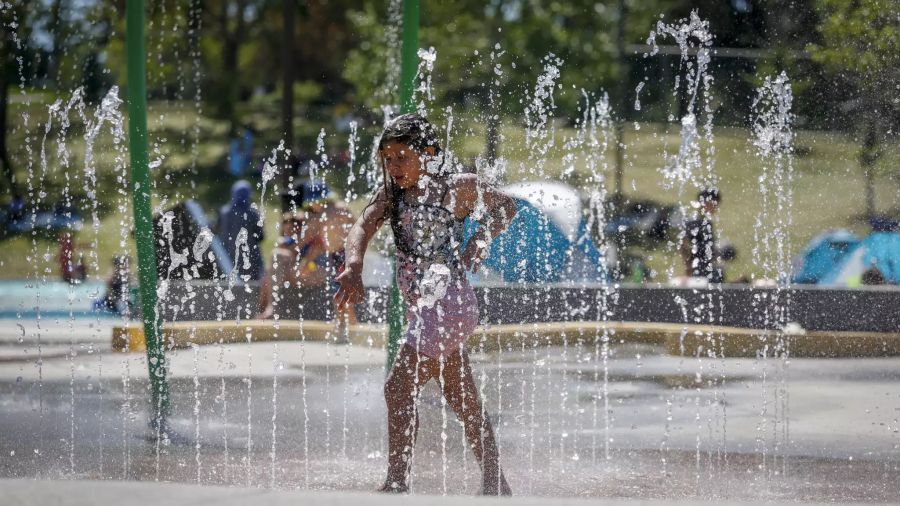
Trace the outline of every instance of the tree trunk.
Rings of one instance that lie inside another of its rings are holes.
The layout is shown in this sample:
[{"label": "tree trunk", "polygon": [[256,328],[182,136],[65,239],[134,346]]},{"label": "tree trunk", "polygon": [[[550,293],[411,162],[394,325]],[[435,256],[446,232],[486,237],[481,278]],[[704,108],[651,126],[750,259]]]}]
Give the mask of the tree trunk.
[{"label": "tree trunk", "polygon": [[627,108],[626,91],[627,81],[629,77],[629,69],[625,52],[625,37],[626,19],[628,14],[625,0],[619,0],[619,17],[617,27],[616,42],[619,71],[618,82],[616,88],[615,104],[619,109],[619,118],[615,119],[615,161],[614,184],[614,202],[619,202],[623,199],[624,193],[623,189],[624,169],[624,130],[625,112]]},{"label": "tree trunk", "polygon": [[17,191],[14,172],[9,159],[7,148],[7,129],[8,117],[8,84],[6,79],[5,62],[0,62],[0,164],[3,168],[3,174],[10,190],[10,195],[15,195]]},{"label": "tree trunk", "polygon": [[865,183],[865,207],[866,218],[870,219],[874,217],[876,212],[875,207],[874,180],[874,174],[875,164],[879,156],[878,134],[874,124],[870,124],[866,130],[862,148],[860,154],[860,164],[864,173]]},{"label": "tree trunk", "polygon": [[[293,60],[294,38],[294,19],[296,6],[293,0],[283,0],[283,26],[281,59],[282,71],[282,121],[283,137],[286,147],[293,152],[294,148],[294,136],[293,121],[294,99],[293,89],[294,83],[294,64]],[[282,191],[286,192],[290,190],[293,173],[291,162],[292,157],[282,156],[281,169],[282,173]],[[282,212],[290,211],[288,199],[282,199]]]},{"label": "tree trunk", "polygon": [[875,214],[874,178],[872,167],[864,167],[865,185],[865,198],[866,218],[869,219],[873,218]]},{"label": "tree trunk", "polygon": [[224,99],[222,103],[222,114],[230,123],[230,136],[236,135],[239,129],[239,119],[236,112],[236,108],[239,97],[238,54],[243,37],[244,25],[244,2],[239,0],[236,4],[236,23],[235,28],[231,30],[228,15],[228,7],[231,2],[223,2],[221,14],[221,23],[224,37],[223,52],[223,76],[226,80]]},{"label": "tree trunk", "polygon": [[282,127],[285,144],[288,149],[293,149],[293,112],[294,98],[293,94],[294,76],[293,53],[295,7],[294,0],[283,0],[283,24],[281,60],[282,70]]},{"label": "tree trunk", "polygon": [[63,23],[63,0],[55,0],[50,9],[51,16],[49,29],[52,35],[52,46],[48,68],[48,79],[58,89],[60,86],[60,79],[61,61],[63,53],[63,46],[65,39]]}]

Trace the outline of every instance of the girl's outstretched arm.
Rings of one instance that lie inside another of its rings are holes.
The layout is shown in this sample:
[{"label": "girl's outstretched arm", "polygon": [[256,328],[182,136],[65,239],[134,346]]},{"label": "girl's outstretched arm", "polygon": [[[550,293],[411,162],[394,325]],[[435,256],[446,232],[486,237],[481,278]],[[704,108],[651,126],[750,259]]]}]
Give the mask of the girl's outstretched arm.
[{"label": "girl's outstretched arm", "polygon": [[488,247],[491,241],[506,229],[513,219],[517,211],[516,203],[514,199],[503,193],[493,186],[478,180],[476,174],[464,174],[454,178],[455,213],[458,218],[470,216],[478,220],[481,225],[468,243],[462,255],[462,260],[466,268],[476,273],[481,262],[487,255]]},{"label": "girl's outstretched arm", "polygon": [[350,304],[362,303],[364,290],[361,277],[363,266],[363,260],[367,245],[384,221],[386,217],[387,204],[385,191],[381,187],[361,215],[350,229],[344,247],[346,260],[343,272],[334,279],[341,285],[334,297],[336,306],[340,309]]}]

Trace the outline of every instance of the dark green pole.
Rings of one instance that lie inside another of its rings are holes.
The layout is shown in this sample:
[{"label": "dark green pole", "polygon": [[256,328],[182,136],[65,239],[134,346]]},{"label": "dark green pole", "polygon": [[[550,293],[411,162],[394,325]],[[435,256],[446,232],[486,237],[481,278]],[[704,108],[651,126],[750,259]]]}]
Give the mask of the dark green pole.
[{"label": "dark green pole", "polygon": [[[400,114],[410,113],[415,111],[413,96],[418,63],[419,0],[404,0],[403,7],[401,63],[400,94]],[[389,371],[397,353],[402,332],[403,318],[403,309],[395,274],[392,283],[388,306],[388,323],[389,327],[387,353],[387,368]]]},{"label": "dark green pole", "polygon": [[160,323],[156,312],[157,294],[156,260],[154,247],[148,160],[146,106],[146,79],[144,37],[144,0],[126,0],[127,86],[131,178],[139,277],[140,296],[148,363],[150,385],[152,394],[151,422],[155,428],[164,429],[169,407],[167,373],[163,344],[160,338]]}]

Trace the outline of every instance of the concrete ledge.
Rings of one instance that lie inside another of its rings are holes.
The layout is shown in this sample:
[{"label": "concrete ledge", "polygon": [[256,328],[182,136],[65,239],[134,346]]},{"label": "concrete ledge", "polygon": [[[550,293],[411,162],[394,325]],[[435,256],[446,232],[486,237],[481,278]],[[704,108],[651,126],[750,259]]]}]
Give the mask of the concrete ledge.
[{"label": "concrete ledge", "polygon": [[[380,347],[384,345],[387,329],[383,324],[362,323],[351,325],[342,333],[333,322],[285,320],[277,322],[270,320],[248,320],[237,322],[233,321],[213,322],[207,321],[166,323],[163,327],[163,335],[169,348],[185,348],[193,344],[238,343],[277,341],[328,341]],[[547,323],[491,325],[479,326],[468,342],[472,346],[489,350],[522,348],[523,343],[528,347],[539,345],[545,346],[571,344],[581,340],[592,343],[602,335],[604,327],[609,330],[611,340],[616,339],[649,344],[663,345],[667,336],[671,331],[672,324],[619,322],[549,322]],[[135,323],[113,328],[112,346],[115,351],[133,352],[146,350],[143,327]]]},{"label": "concrete ledge", "polygon": [[693,356],[714,353],[718,356],[735,357],[779,356],[786,351],[791,357],[802,358],[870,358],[900,356],[900,333],[825,331],[814,331],[801,334],[788,334],[778,331],[765,331],[749,329],[709,327],[704,329],[698,328],[691,328],[682,339],[681,334],[669,336],[666,340],[666,348],[669,353],[675,355],[682,353]]},{"label": "concrete ledge", "polygon": [[[672,355],[742,357],[775,356],[786,350],[793,357],[835,358],[900,356],[900,333],[816,331],[796,335],[775,331],[706,325],[683,325],[667,323],[625,322],[549,322],[545,323],[493,325],[480,326],[468,341],[470,347],[492,351],[500,349],[514,350],[536,346],[556,346],[581,342],[592,343],[608,334],[610,344],[637,343],[663,346]],[[275,341],[325,341],[383,347],[386,334],[386,326],[381,324],[355,324],[342,331],[333,323],[321,321],[296,321],[248,320],[239,322],[178,322],[165,324],[162,331],[168,347],[177,348],[218,343],[241,343]],[[113,328],[113,350],[133,352],[146,350],[142,327],[132,324]]]},{"label": "concrete ledge", "polygon": [[[382,346],[385,339],[386,326],[377,324],[360,324],[352,325],[342,332],[335,323],[322,321],[272,320],[247,320],[238,322],[232,321],[210,321],[176,322],[163,324],[162,333],[168,348],[185,348],[194,345],[204,345],[220,343],[228,344],[258,342],[285,341],[330,341],[343,343],[348,341],[357,345]],[[143,326],[131,323],[113,328],[112,347],[114,351],[127,352],[146,351]]]},{"label": "concrete ledge", "polygon": [[146,351],[146,346],[143,326],[138,323],[131,323],[121,326],[114,326],[112,330],[112,348],[114,351],[127,352],[139,352]]}]

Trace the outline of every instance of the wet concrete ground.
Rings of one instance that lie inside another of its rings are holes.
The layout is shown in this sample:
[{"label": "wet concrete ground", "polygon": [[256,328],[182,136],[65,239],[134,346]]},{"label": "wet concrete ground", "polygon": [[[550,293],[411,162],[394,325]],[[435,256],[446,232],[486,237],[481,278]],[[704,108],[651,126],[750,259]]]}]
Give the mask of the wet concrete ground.
[{"label": "wet concrete ground", "polygon": [[[900,497],[900,359],[766,360],[671,357],[656,347],[614,344],[605,369],[592,336],[573,336],[569,347],[539,347],[473,355],[476,376],[499,434],[503,464],[515,493],[541,496],[834,501],[890,501]],[[287,342],[204,347],[171,352],[171,440],[158,444],[148,425],[147,369],[144,355],[109,353],[108,322],[94,322],[94,328],[44,322],[39,364],[33,329],[5,323],[0,326],[0,477],[156,480],[285,489],[374,490],[383,478],[385,463],[385,409],[382,397],[384,350],[336,344]],[[462,431],[452,412],[443,408],[435,385],[431,384],[421,403],[421,426],[414,464],[413,491],[420,494],[477,494],[479,487],[477,465],[463,446]]]},{"label": "wet concrete ground", "polygon": [[[94,506],[143,506],[147,504],[164,504],[168,506],[193,506],[197,504],[215,504],[219,506],[244,506],[249,502],[270,506],[306,504],[321,506],[463,506],[484,506],[514,503],[518,506],[584,506],[588,505],[623,506],[641,506],[674,505],[685,506],[708,505],[710,501],[661,499],[657,500],[612,498],[516,497],[512,499],[453,495],[443,496],[418,494],[403,496],[353,492],[291,490],[291,491],[256,488],[128,481],[94,481],[0,480],[0,487],[4,492],[5,504],[9,506],[30,506],[34,504],[51,504],[59,506],[90,504]],[[745,502],[716,500],[716,505],[723,506],[749,504]],[[824,503],[805,503],[811,506]]]}]

